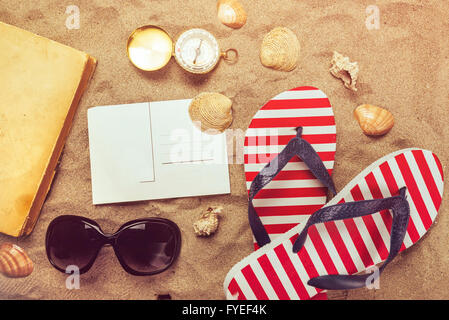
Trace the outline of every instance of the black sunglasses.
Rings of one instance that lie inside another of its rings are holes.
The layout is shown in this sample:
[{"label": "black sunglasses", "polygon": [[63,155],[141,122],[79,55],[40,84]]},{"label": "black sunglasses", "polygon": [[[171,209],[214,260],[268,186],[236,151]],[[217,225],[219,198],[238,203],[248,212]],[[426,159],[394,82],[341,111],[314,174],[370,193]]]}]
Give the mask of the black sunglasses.
[{"label": "black sunglasses", "polygon": [[170,220],[159,218],[150,218],[134,220],[122,225],[116,233],[109,235],[104,233],[95,221],[79,216],[66,215],[58,217],[51,222],[46,232],[46,250],[49,261],[58,270],[65,273],[68,266],[77,266],[81,274],[87,272],[93,264],[101,248],[106,245],[111,245],[122,267],[130,274],[141,276],[161,273],[170,267],[179,255],[181,240],[181,234],[177,225]]}]

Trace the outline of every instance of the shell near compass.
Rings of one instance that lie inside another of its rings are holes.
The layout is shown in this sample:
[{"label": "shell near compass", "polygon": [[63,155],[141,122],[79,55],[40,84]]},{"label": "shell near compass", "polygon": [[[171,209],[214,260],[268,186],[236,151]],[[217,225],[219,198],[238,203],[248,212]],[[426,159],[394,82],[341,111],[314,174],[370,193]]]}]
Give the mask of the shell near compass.
[{"label": "shell near compass", "polygon": [[290,29],[283,27],[276,27],[267,34],[265,36],[262,42],[260,53],[260,59],[262,64],[267,67],[282,71],[291,71],[295,69],[297,65],[300,53],[300,45],[297,37]]},{"label": "shell near compass", "polygon": [[359,67],[357,62],[350,62],[349,58],[344,56],[338,52],[334,51],[333,56],[331,63],[331,67],[329,70],[332,75],[337,78],[341,79],[343,82],[345,87],[353,91],[357,91],[357,87],[356,87],[358,76],[359,71]]},{"label": "shell near compass", "polygon": [[247,18],[247,14],[242,5],[238,0],[218,0],[217,4],[218,16],[219,20],[225,25],[235,29],[241,28],[246,22]]},{"label": "shell near compass", "polygon": [[196,96],[191,102],[189,108],[190,119],[203,131],[210,133],[220,133],[230,126],[233,120],[232,111],[232,101],[227,97],[219,93],[205,92]]},{"label": "shell near compass", "polygon": [[27,277],[33,272],[34,266],[32,261],[23,249],[14,244],[6,243],[0,246],[0,273],[8,277],[14,278]]}]

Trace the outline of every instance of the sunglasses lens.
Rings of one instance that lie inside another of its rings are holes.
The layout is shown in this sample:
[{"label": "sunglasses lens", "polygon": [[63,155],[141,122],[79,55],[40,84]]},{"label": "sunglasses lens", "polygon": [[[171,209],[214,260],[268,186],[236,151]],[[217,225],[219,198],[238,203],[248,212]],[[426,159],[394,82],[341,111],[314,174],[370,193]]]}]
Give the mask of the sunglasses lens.
[{"label": "sunglasses lens", "polygon": [[116,250],[125,264],[131,269],[140,273],[156,273],[165,269],[174,261],[178,253],[178,238],[176,229],[164,223],[156,222],[145,222],[128,227],[121,231],[116,243]]},{"label": "sunglasses lens", "polygon": [[80,270],[87,266],[96,256],[101,240],[98,231],[93,227],[86,223],[79,221],[66,220],[58,222],[49,231],[47,242],[47,249],[49,257],[54,265],[61,269],[66,270],[68,266],[77,266]]}]

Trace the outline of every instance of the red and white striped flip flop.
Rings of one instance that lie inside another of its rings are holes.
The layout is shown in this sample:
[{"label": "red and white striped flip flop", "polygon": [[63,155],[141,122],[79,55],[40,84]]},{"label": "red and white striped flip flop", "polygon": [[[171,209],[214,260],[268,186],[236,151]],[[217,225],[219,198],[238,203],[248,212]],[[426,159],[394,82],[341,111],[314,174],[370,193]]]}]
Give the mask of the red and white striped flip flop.
[{"label": "red and white striped flip flop", "polygon": [[[336,145],[336,129],[333,111],[327,96],[320,90],[314,87],[303,86],[286,91],[276,96],[261,108],[254,117],[246,133],[245,142],[245,173],[248,193],[251,187],[251,183],[262,167],[271,161],[287,144],[296,134],[296,127],[303,127],[303,139],[311,143],[331,175],[334,164]],[[290,160],[288,164],[278,176],[257,195],[254,201],[254,206],[271,240],[284,233],[300,223],[306,222],[310,215],[326,203],[327,188],[310,171],[303,161],[296,156]],[[326,293],[315,296],[315,299],[326,299]],[[258,243],[254,241],[255,250],[259,248]]]},{"label": "red and white striped flip flop", "polygon": [[[261,169],[282,151],[289,141],[296,136],[296,127],[303,127],[303,139],[309,142],[318,154],[330,174],[332,173],[336,148],[336,129],[333,111],[327,96],[319,89],[312,87],[299,87],[279,94],[263,106],[256,114],[252,120],[246,133],[244,153],[245,173],[248,193],[252,182]],[[253,202],[255,208],[271,240],[291,229],[299,223],[304,223],[312,213],[319,209],[326,203],[327,195],[327,188],[311,172],[307,165],[295,155],[275,178],[258,193]],[[255,250],[259,247],[255,241]]]},{"label": "red and white striped flip flop", "polygon": [[[326,205],[312,216],[306,225],[300,224],[275,239],[235,265],[227,275],[224,284],[225,295],[229,299],[310,299],[323,289],[334,289],[333,285],[328,283],[330,277],[337,285],[336,276],[346,281],[349,275],[354,275],[384,261],[384,266],[399,252],[413,245],[425,234],[436,218],[443,194],[443,175],[441,163],[431,151],[414,148],[397,151],[382,158],[372,164],[356,177]],[[354,216],[343,218],[337,214],[338,219],[332,218],[332,214],[342,208],[375,203],[394,203],[399,200],[401,204],[399,208],[375,210],[355,215],[359,210],[347,210]],[[407,208],[406,220],[396,213],[405,211],[404,206]],[[326,223],[312,224],[318,219],[328,219]],[[402,227],[402,234],[397,234]],[[327,215],[319,214],[327,211]]]}]

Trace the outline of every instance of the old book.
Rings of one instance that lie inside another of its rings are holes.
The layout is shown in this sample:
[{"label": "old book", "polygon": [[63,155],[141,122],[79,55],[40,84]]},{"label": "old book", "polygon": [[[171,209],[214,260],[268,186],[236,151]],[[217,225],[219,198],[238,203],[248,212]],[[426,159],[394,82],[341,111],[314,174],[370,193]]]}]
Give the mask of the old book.
[{"label": "old book", "polygon": [[58,161],[71,126],[80,99],[96,66],[96,60],[87,54],[13,26],[0,22],[0,232],[16,237],[31,234],[52,182]]}]

